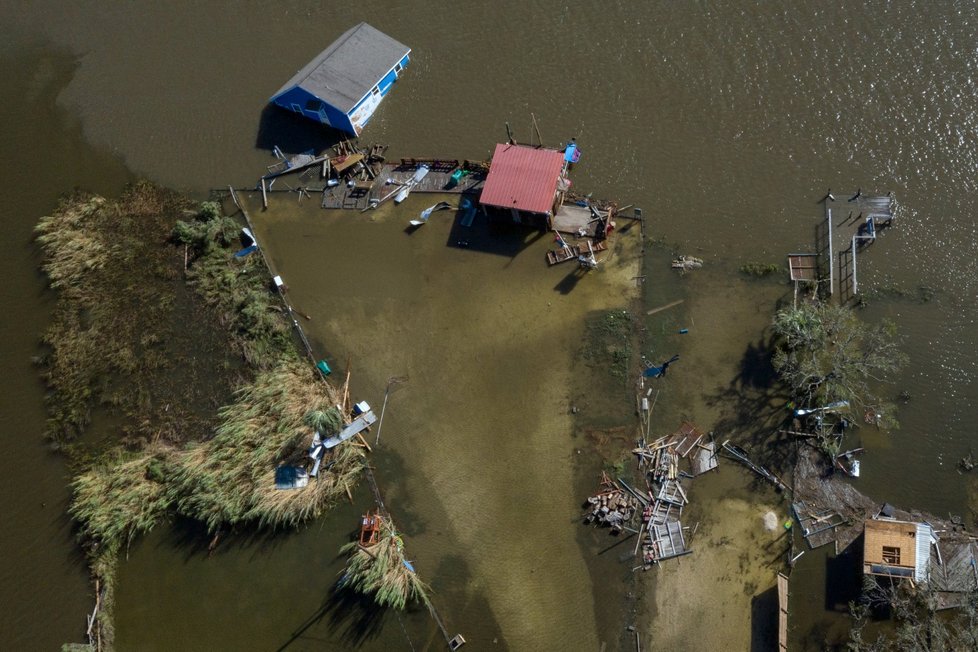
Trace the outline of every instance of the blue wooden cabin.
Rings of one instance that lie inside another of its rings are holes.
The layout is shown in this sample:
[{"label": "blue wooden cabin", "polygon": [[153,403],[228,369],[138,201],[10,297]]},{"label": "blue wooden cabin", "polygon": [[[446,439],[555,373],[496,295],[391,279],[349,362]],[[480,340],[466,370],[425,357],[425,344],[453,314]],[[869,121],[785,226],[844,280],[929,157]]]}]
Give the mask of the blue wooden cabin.
[{"label": "blue wooden cabin", "polygon": [[358,136],[382,100],[409,62],[410,48],[365,23],[360,23],[346,32],[292,77],[270,100],[274,104],[318,122]]}]

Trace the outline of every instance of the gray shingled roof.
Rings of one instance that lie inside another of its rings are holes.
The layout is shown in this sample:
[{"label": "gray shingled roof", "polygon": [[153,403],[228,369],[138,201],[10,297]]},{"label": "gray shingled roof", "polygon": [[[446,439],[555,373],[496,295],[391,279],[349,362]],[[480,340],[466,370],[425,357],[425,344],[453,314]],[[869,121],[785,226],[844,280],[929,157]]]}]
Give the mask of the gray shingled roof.
[{"label": "gray shingled roof", "polygon": [[346,32],[292,77],[275,95],[298,85],[333,106],[348,113],[394,65],[410,52],[409,48],[366,23],[360,23]]}]

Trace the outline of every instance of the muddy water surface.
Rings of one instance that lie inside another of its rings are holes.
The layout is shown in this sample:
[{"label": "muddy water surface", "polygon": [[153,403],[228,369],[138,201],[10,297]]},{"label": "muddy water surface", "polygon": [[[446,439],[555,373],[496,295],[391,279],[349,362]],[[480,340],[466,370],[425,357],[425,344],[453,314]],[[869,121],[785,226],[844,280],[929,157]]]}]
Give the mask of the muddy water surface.
[{"label": "muddy water surface", "polygon": [[[83,570],[68,560],[71,544],[63,523],[35,507],[24,485],[45,486],[50,504],[64,499],[63,470],[37,444],[43,418],[29,360],[45,315],[28,243],[29,229],[61,191],[79,184],[107,191],[119,189],[126,173],[110,158],[93,155],[79,135],[157,181],[203,193],[208,187],[251,184],[270,161],[266,149],[276,143],[293,152],[328,143],[333,137],[263,109],[269,94],[353,21],[364,19],[414,47],[414,63],[367,129],[366,139],[392,143],[392,155],[486,157],[509,119],[520,138],[528,138],[532,110],[551,143],[578,136],[586,156],[575,172],[575,185],[644,206],[654,236],[727,271],[685,288],[717,323],[699,366],[726,388],[775,301],[724,284],[746,260],[779,261],[789,251],[809,248],[820,207],[814,203],[830,188],[894,191],[905,209],[899,226],[873,247],[860,274],[865,288],[892,291],[873,301],[865,314],[892,317],[900,324],[912,364],[895,381],[912,399],[899,410],[903,428],[858,436],[868,449],[859,486],[878,499],[971,517],[973,485],[953,464],[972,446],[976,400],[974,331],[977,289],[974,161],[978,56],[972,44],[978,13],[972,3],[601,3],[495,2],[481,5],[415,6],[362,2],[356,17],[331,2],[120,5],[99,0],[1,4],[8,302],[19,307],[17,320],[4,320],[4,440],[11,465],[2,493],[11,518],[8,555],[26,562],[4,568],[5,610],[0,635],[13,642],[81,633]],[[361,392],[377,400],[389,374],[409,373],[412,379],[392,399],[390,465],[399,454],[406,477],[400,509],[416,500],[444,512],[420,533],[423,556],[437,523],[470,548],[465,575],[482,595],[497,595],[516,570],[497,568],[489,545],[453,522],[462,512],[512,528],[517,515],[500,516],[497,499],[487,498],[483,514],[457,490],[462,481],[429,459],[400,454],[398,440],[425,452],[419,386],[448,387],[471,400],[449,428],[434,429],[438,450],[445,451],[455,432],[478,432],[465,472],[477,474],[485,431],[471,431],[490,401],[508,427],[540,434],[522,441],[521,453],[559,454],[541,433],[562,430],[558,398],[545,392],[531,397],[505,383],[522,357],[547,360],[555,385],[571,368],[544,355],[546,335],[555,345],[571,345],[571,329],[529,296],[550,297],[560,279],[521,286],[532,275],[512,272],[523,263],[494,254],[492,275],[511,280],[523,307],[509,307],[454,251],[427,263],[391,234],[357,249],[371,264],[345,265],[340,305],[305,289],[322,350],[340,359],[355,354]],[[807,584],[801,572],[793,586],[796,637],[817,646],[824,611],[825,565],[813,554],[802,561],[818,565]],[[458,318],[484,319],[491,306],[508,318],[506,331],[464,341],[464,326],[449,314],[433,314],[422,325],[424,287],[443,287]],[[743,416],[739,426],[711,403],[711,381],[663,395],[707,426],[714,414],[723,427],[748,432],[750,414],[735,406],[727,411]],[[132,608],[162,584],[159,567],[140,565],[129,577]],[[411,369],[403,347],[439,352],[449,368],[469,373]],[[486,607],[485,638],[518,612],[515,598]],[[307,279],[317,273],[309,256],[275,252],[290,272]],[[338,337],[342,314],[363,322],[365,339]],[[396,329],[388,310],[414,310],[388,342],[373,322]],[[169,574],[179,570],[180,547],[155,549]],[[566,485],[551,491],[549,508],[570,514]],[[590,304],[590,283],[579,282],[567,297]],[[206,627],[177,610],[170,623],[188,623],[183,635]],[[673,297],[682,288],[667,276],[652,291]],[[921,284],[937,291],[926,305],[911,298]],[[465,295],[440,285],[453,274],[466,283]],[[500,470],[500,481],[529,472],[522,465]],[[196,586],[189,572],[177,584],[188,596]],[[556,589],[524,579],[550,601]],[[403,274],[405,269],[427,270],[433,281]],[[667,429],[681,414],[662,414]],[[577,615],[582,606],[572,600],[567,609]]]}]

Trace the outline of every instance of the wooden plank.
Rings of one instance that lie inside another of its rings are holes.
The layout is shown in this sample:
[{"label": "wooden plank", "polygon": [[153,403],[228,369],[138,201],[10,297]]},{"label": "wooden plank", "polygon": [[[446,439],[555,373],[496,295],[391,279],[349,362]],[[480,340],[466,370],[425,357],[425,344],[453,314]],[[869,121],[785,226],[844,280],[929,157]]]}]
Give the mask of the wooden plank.
[{"label": "wooden plank", "polygon": [[778,626],[779,634],[779,651],[787,651],[787,632],[788,610],[788,577],[783,573],[779,571],[777,582],[779,606],[779,622]]},{"label": "wooden plank", "polygon": [[651,310],[647,311],[646,315],[651,315],[665,310],[684,303],[684,299],[681,299],[658,307]]}]

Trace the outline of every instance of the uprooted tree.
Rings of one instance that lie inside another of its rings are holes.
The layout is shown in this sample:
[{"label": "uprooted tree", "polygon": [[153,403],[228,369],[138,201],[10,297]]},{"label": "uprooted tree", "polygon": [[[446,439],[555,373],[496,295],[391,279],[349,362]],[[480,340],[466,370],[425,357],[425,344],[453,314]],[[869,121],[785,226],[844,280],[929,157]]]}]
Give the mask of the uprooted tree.
[{"label": "uprooted tree", "polygon": [[[936,592],[925,585],[912,586],[906,583],[877,582],[875,578],[865,577],[862,596],[858,602],[850,604],[850,612],[854,621],[846,647],[848,652],[883,652],[889,650],[900,650],[910,652],[932,652],[948,650],[978,650],[978,590],[963,595],[962,606],[950,613],[937,610]],[[875,632],[875,637],[870,633],[873,611],[886,610],[897,622],[897,627]]]},{"label": "uprooted tree", "polygon": [[773,364],[780,376],[790,387],[800,407],[819,407],[845,400],[854,412],[871,409],[894,425],[892,407],[874,393],[874,385],[885,381],[906,363],[908,357],[899,350],[895,323],[887,319],[871,326],[860,319],[847,307],[821,303],[808,303],[795,307],[788,307],[776,313],[773,324],[776,341]]}]

